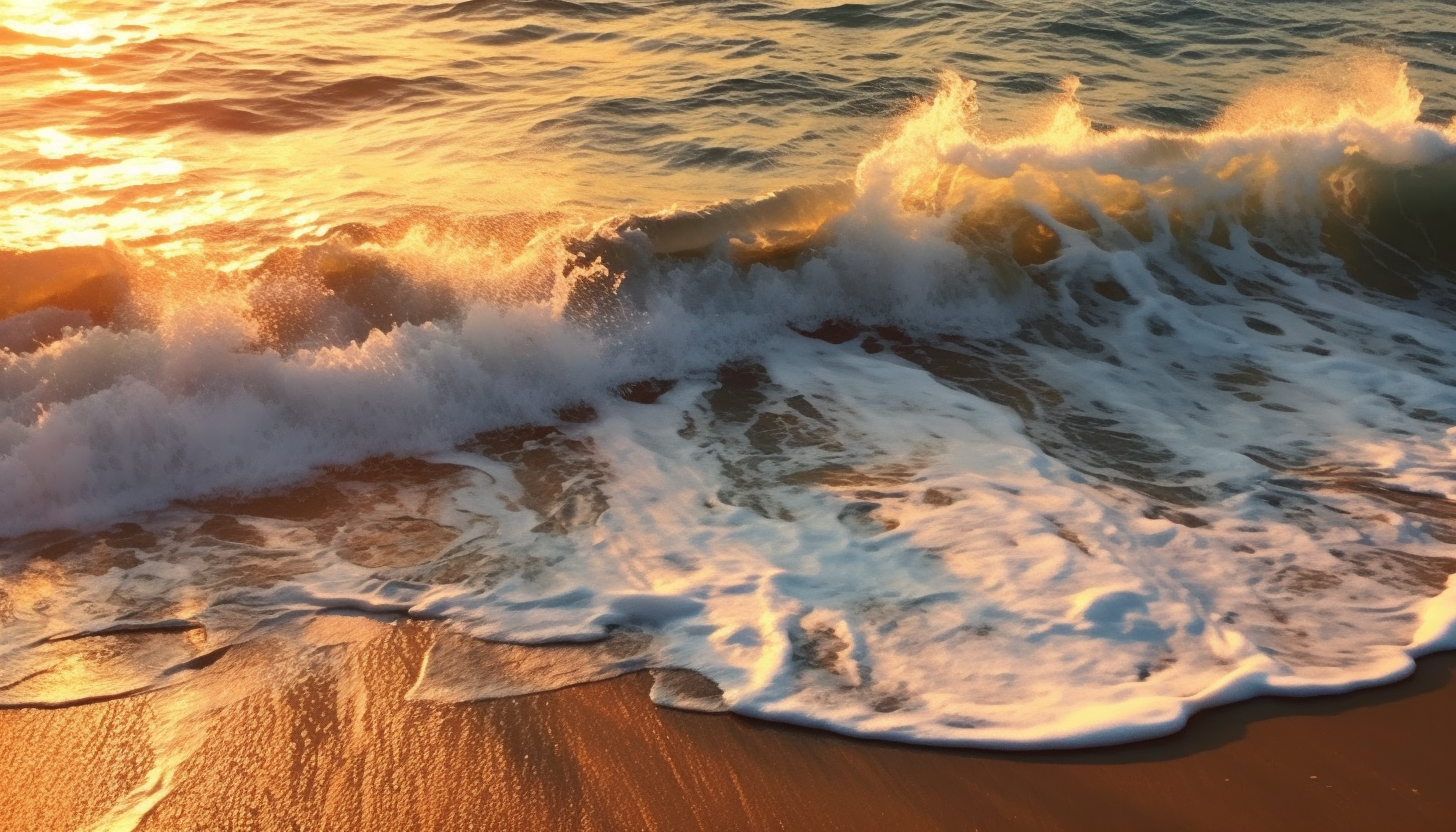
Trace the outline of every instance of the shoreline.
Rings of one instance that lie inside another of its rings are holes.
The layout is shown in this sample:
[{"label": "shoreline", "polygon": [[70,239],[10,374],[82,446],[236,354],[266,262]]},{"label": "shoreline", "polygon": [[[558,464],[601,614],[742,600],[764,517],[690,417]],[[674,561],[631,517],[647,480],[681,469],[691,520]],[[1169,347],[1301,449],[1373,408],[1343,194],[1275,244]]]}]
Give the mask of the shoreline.
[{"label": "shoreline", "polygon": [[407,622],[350,624],[356,631],[319,638],[303,660],[265,642],[241,645],[175,687],[71,708],[0,710],[0,815],[0,829],[32,832],[94,828],[156,830],[792,829],[1285,830],[1445,829],[1456,814],[1456,651],[1428,655],[1405,681],[1344,694],[1309,698],[1256,698],[1200,712],[1179,733],[1120,746],[1060,751],[979,751],[866,740],[734,715],[678,711],[651,704],[647,672],[536,694],[456,705],[404,699],[435,629],[427,623]]}]

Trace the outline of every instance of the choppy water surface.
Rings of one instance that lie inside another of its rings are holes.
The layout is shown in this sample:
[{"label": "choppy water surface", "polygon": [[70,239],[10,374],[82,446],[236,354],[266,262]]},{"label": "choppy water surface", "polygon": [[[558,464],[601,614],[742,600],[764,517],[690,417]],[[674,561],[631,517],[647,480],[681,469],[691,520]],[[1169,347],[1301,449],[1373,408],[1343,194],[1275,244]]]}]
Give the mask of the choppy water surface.
[{"label": "choppy water surface", "polygon": [[1440,122],[1454,113],[1451,7],[1444,3],[934,2],[843,4],[728,2],[474,2],[427,4],[244,2],[127,3],[86,0],[9,0],[0,36],[6,205],[0,230],[9,246],[27,248],[114,240],[193,250],[218,266],[347,220],[374,222],[420,210],[487,213],[564,209],[594,220],[604,211],[694,205],[846,177],[917,99],[935,93],[938,73],[951,70],[982,84],[983,126],[996,133],[1030,123],[1067,76],[1081,78],[1080,97],[1096,124],[1204,128],[1242,92],[1318,61],[1371,49],[1411,63],[1411,80],[1429,97],[1424,116]]},{"label": "choppy water surface", "polygon": [[[184,682],[227,647],[329,610],[446,619],[457,631],[434,646],[411,696],[450,701],[514,694],[653,667],[658,701],[913,741],[1020,748],[1110,742],[1173,730],[1196,708],[1265,692],[1329,692],[1402,676],[1420,652],[1454,646],[1456,547],[1456,126],[1456,40],[1447,3],[597,3],[476,1],[456,4],[20,2],[0,13],[0,621],[0,704],[62,704]],[[471,636],[518,643],[569,642],[544,653],[485,651]]]}]

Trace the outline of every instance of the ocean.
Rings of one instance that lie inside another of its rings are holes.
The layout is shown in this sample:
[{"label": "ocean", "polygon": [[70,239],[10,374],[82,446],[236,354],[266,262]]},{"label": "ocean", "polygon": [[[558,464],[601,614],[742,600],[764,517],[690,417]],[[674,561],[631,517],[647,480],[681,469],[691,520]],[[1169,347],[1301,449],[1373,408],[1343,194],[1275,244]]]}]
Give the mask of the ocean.
[{"label": "ocean", "polygon": [[[453,3],[4,0],[0,34],[0,706],[57,706],[185,685],[232,648],[268,637],[307,665],[343,639],[332,620],[426,618],[442,625],[409,697],[438,703],[501,698],[650,669],[659,705],[739,714],[866,737],[987,748],[1051,748],[1123,742],[1176,731],[1195,710],[1257,695],[1334,693],[1405,677],[1420,654],[1456,647],[1456,78],[1456,7],[1447,2],[910,0],[882,3],[481,0]],[[503,662],[481,640],[519,645]]]}]

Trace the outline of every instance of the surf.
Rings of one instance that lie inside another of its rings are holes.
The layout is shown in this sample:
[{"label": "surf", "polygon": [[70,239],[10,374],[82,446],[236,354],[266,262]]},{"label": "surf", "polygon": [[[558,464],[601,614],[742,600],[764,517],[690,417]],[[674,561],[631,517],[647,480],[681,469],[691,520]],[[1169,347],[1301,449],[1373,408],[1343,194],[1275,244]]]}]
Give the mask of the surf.
[{"label": "surf", "polygon": [[[412,695],[441,701],[510,694],[648,667],[662,673],[658,702],[809,724],[856,735],[988,747],[1071,747],[1175,731],[1193,710],[1256,694],[1332,692],[1400,677],[1423,652],[1452,646],[1454,392],[1450,223],[1456,126],[1429,121],[1399,62],[1364,58],[1342,69],[1333,87],[1319,71],[1254,90],[1205,130],[1098,126],[1084,115],[1072,80],[1013,132],[981,124],[977,85],[949,74],[844,181],[786,187],[755,198],[602,217],[564,209],[471,216],[438,212],[339,227],[222,271],[192,257],[160,258],[120,245],[7,254],[0,360],[0,534],[6,535],[6,704],[59,704],[184,680],[200,657],[325,609],[444,619],[462,636],[433,647]],[[468,674],[477,639],[531,644],[571,642],[533,679],[505,681]],[[82,649],[123,626],[170,645],[163,659]]]}]

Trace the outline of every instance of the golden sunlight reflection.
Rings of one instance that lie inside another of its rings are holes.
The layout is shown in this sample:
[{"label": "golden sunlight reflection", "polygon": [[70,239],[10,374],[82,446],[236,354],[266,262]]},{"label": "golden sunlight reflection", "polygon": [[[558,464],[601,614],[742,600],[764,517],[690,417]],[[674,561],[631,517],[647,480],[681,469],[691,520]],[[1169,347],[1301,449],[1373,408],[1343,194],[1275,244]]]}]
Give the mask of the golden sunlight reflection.
[{"label": "golden sunlight reflection", "polygon": [[[188,169],[169,132],[97,131],[66,123],[94,102],[142,90],[143,84],[118,82],[106,77],[98,60],[120,47],[155,40],[173,4],[164,3],[129,9],[108,5],[96,10],[48,0],[20,0],[0,13],[0,53],[21,59],[14,83],[0,84],[0,103],[21,117],[33,111],[30,128],[0,132],[0,248],[43,249],[58,246],[93,246],[113,242],[141,245],[162,256],[198,251],[201,241],[178,237],[188,229],[247,217],[259,191],[244,184],[225,190],[203,189],[188,181]],[[59,111],[44,104],[54,98],[76,102]],[[36,61],[38,55],[68,62]]]},{"label": "golden sunlight reflection", "polygon": [[115,11],[86,17],[74,18],[66,8],[69,4],[55,0],[10,0],[8,9],[0,13],[0,26],[10,31],[0,36],[0,46],[10,41],[22,53],[39,53],[92,58],[103,56],[119,45],[146,41],[156,37],[155,25],[164,19],[173,4],[168,2],[147,5],[143,8]]},{"label": "golden sunlight reflection", "polygon": [[254,211],[252,203],[262,191],[247,187],[228,193],[220,191],[201,192],[184,182],[186,169],[165,137],[90,137],[45,127],[0,140],[0,159],[19,161],[0,168],[0,193],[12,203],[0,215],[0,239],[26,247],[100,245],[108,241],[141,243],[163,256],[198,250],[201,240],[168,239],[197,226],[246,218]]}]

